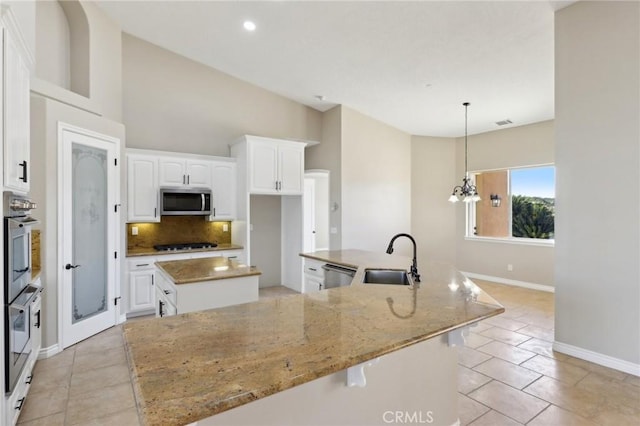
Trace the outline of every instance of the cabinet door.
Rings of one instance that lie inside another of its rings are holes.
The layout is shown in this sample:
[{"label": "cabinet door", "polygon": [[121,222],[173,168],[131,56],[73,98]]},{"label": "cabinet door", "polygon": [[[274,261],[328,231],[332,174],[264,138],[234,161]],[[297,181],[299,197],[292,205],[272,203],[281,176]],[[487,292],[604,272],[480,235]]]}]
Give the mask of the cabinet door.
[{"label": "cabinet door", "polygon": [[323,280],[320,278],[306,274],[304,276],[304,286],[303,293],[310,293],[317,292],[324,289]]},{"label": "cabinet door", "polygon": [[135,312],[153,309],[154,307],[155,285],[155,269],[148,269],[146,270],[133,271],[129,272],[129,312]]},{"label": "cabinet door", "polygon": [[133,155],[127,155],[127,162],[128,211],[127,222],[160,222],[160,216],[158,206],[159,189],[158,186],[158,162],[156,157]]},{"label": "cabinet door", "polygon": [[211,172],[211,162],[207,161],[203,161],[187,160],[186,165],[187,185],[194,187],[200,187],[211,188],[211,181],[212,177]]},{"label": "cabinet door", "polygon": [[4,186],[11,190],[25,193],[29,191],[30,134],[29,103],[30,95],[29,70],[16,45],[11,35],[7,30],[3,28],[4,52],[4,104],[3,108],[4,118]]},{"label": "cabinet door", "polygon": [[249,193],[273,194],[277,194],[278,174],[277,166],[278,156],[278,144],[255,141],[249,145],[249,168],[250,184]]},{"label": "cabinet door", "polygon": [[212,166],[212,185],[213,209],[212,220],[234,220],[236,213],[236,163],[214,162]]},{"label": "cabinet door", "polygon": [[186,172],[185,168],[186,164],[184,160],[180,159],[160,158],[159,163],[159,186],[181,186],[186,185]]},{"label": "cabinet door", "polygon": [[298,195],[303,193],[304,179],[304,146],[298,146],[280,145],[278,153],[278,165],[280,182],[279,187],[281,194],[293,194]]}]

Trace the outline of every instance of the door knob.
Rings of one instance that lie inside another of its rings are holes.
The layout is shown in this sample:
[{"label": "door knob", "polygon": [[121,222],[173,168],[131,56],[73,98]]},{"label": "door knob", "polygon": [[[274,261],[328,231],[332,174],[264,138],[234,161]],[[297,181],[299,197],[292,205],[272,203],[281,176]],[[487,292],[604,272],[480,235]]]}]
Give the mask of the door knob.
[{"label": "door knob", "polygon": [[66,264],[65,267],[66,270],[74,269],[81,266],[82,265],[78,265]]}]

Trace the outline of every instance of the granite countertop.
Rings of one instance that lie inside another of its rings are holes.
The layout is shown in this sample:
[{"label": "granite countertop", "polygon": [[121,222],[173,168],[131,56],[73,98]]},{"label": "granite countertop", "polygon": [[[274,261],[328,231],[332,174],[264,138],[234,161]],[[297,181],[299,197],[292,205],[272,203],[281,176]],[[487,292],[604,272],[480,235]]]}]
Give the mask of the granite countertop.
[{"label": "granite countertop", "polygon": [[155,265],[162,271],[176,284],[186,284],[198,282],[242,277],[262,274],[256,267],[246,265],[225,257],[215,257],[156,262]]},{"label": "granite countertop", "polygon": [[432,262],[420,262],[419,267],[423,282],[409,286],[360,284],[366,267],[398,268],[407,269],[411,261],[407,257],[351,250],[319,252],[302,255],[314,259],[359,267],[351,287],[334,288],[314,293],[294,295],[235,306],[125,324],[123,328],[126,347],[140,418],[145,425],[182,425],[196,421],[361,363],[503,312],[504,308],[473,283],[447,264]]},{"label": "granite countertop", "polygon": [[147,256],[156,256],[178,254],[184,254],[196,252],[221,251],[226,250],[239,250],[244,248],[238,245],[230,244],[220,244],[216,247],[210,248],[197,249],[193,249],[180,251],[160,251],[156,250],[152,247],[135,247],[127,249],[126,257]]}]

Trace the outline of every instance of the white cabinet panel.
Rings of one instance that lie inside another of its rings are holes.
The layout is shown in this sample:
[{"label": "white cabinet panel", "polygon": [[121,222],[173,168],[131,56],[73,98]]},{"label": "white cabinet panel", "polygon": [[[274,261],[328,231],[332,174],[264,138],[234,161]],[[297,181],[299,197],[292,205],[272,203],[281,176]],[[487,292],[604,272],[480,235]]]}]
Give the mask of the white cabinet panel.
[{"label": "white cabinet panel", "polygon": [[186,164],[184,160],[178,159],[160,158],[159,164],[159,182],[160,186],[179,186],[186,185]]},{"label": "white cabinet panel", "polygon": [[133,271],[129,272],[129,284],[130,288],[129,301],[129,312],[137,312],[149,310],[154,308],[155,298],[155,292],[154,288],[155,280],[155,269],[146,269],[148,270]]},{"label": "white cabinet panel", "polygon": [[278,175],[277,160],[278,162],[278,148],[277,144],[265,142],[252,142],[249,147],[250,165],[249,163],[250,185],[250,192],[255,193],[277,193]]},{"label": "white cabinet panel", "polygon": [[280,180],[279,189],[280,193],[285,194],[300,194],[303,192],[304,178],[304,147],[299,145],[291,146],[282,144],[279,148],[279,159],[278,163]]},{"label": "white cabinet panel", "polygon": [[161,187],[172,186],[203,187],[209,188],[211,185],[211,162],[203,160],[189,160],[182,158],[171,158],[161,157],[159,160],[160,164],[159,171],[159,181]]},{"label": "white cabinet panel", "polygon": [[212,185],[213,207],[213,213],[210,220],[231,220],[235,219],[236,213],[236,164],[228,162],[214,162],[212,165]]},{"label": "white cabinet panel", "polygon": [[25,193],[29,191],[30,134],[30,73],[26,62],[21,54],[14,37],[7,29],[3,27],[3,66],[4,78],[3,83],[4,98],[3,113],[4,135],[4,185],[7,189]]},{"label": "white cabinet panel", "polygon": [[188,186],[195,187],[200,187],[211,188],[211,162],[207,161],[202,161],[186,160],[186,182]]},{"label": "white cabinet panel", "polygon": [[158,162],[156,157],[151,156],[131,155],[127,155],[127,170],[128,206],[127,222],[160,222],[160,217],[158,203],[159,190],[158,185]]},{"label": "white cabinet panel", "polygon": [[303,191],[304,173],[304,143],[263,138],[257,139],[246,137],[246,142],[248,146],[248,155],[249,193],[266,194],[301,195]]}]

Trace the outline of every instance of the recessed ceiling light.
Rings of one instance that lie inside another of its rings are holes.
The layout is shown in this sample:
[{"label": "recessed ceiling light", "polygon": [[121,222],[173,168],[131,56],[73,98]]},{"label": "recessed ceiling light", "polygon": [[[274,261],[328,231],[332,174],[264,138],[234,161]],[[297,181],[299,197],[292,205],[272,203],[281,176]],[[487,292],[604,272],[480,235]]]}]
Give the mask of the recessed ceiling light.
[{"label": "recessed ceiling light", "polygon": [[247,31],[252,32],[256,30],[256,25],[253,21],[247,20],[243,23],[243,26]]}]

